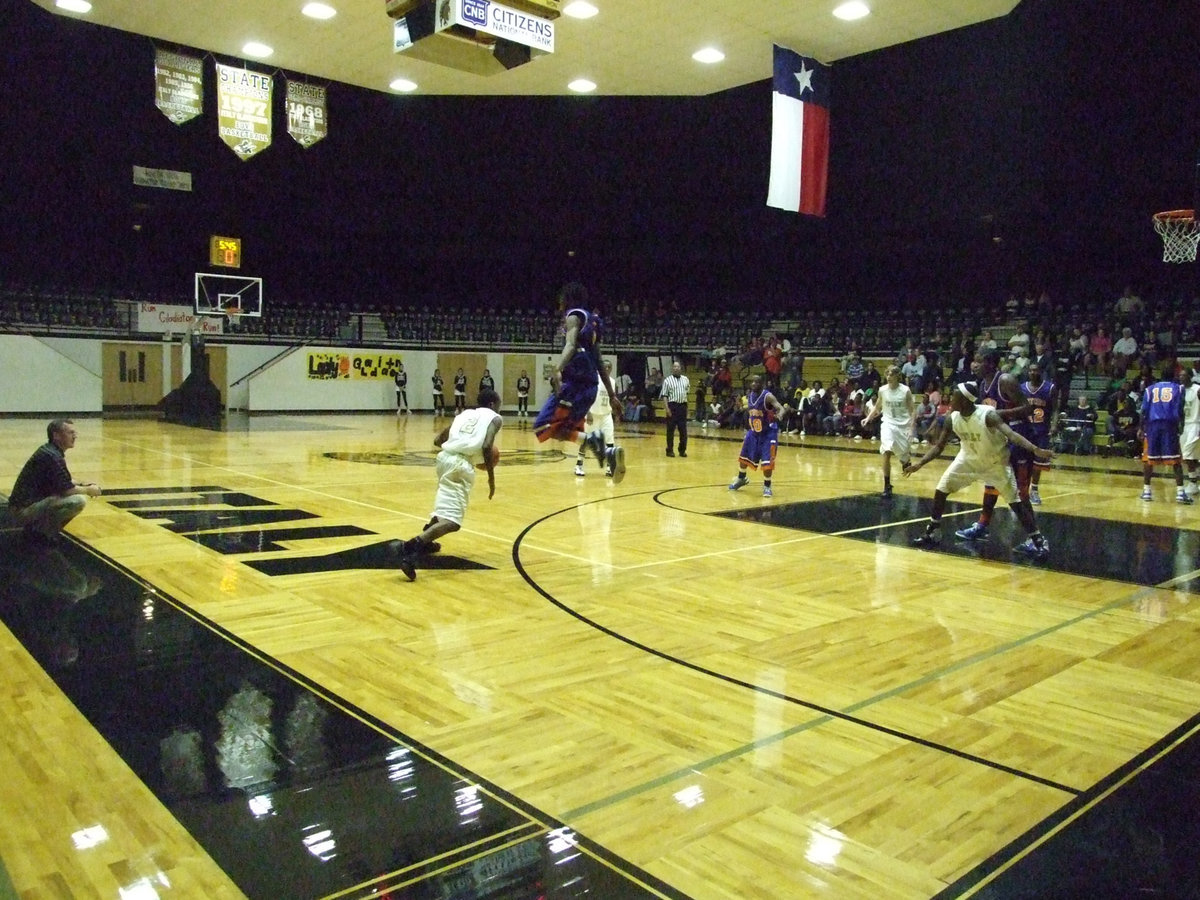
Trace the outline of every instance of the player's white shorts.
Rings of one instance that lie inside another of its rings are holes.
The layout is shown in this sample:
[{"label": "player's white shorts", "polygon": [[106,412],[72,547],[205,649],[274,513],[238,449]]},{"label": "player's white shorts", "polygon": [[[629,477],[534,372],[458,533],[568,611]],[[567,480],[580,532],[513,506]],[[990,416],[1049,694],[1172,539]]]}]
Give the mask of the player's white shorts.
[{"label": "player's white shorts", "polygon": [[910,459],[911,432],[908,426],[900,426],[881,420],[880,437],[880,453],[892,452],[902,463],[907,463]]},{"label": "player's white shorts", "polygon": [[1189,424],[1184,426],[1181,436],[1181,454],[1183,459],[1188,460],[1200,460],[1200,425],[1194,424]]},{"label": "player's white shorts", "polygon": [[944,472],[937,486],[937,491],[950,495],[976,482],[995,487],[999,494],[1011,506],[1018,494],[1017,484],[1013,470],[1006,460],[983,466],[956,456]]},{"label": "player's white shorts", "polygon": [[592,416],[591,430],[599,430],[602,434],[606,445],[611,445],[615,444],[615,428],[613,414],[609,413],[601,416]]},{"label": "player's white shorts", "polygon": [[476,472],[473,466],[466,458],[459,454],[443,450],[436,457],[436,470],[438,477],[438,485],[432,515],[438,518],[451,521],[461,526],[463,522],[471,491],[475,482]]}]

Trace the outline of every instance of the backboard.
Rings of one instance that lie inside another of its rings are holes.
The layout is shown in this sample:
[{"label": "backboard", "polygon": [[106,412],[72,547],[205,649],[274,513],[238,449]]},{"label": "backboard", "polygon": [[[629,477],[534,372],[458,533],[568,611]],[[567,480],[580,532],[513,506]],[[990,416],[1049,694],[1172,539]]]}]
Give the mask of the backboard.
[{"label": "backboard", "polygon": [[227,274],[195,273],[195,311],[197,315],[220,316],[248,316],[261,317],[263,309],[263,287],[262,278]]}]

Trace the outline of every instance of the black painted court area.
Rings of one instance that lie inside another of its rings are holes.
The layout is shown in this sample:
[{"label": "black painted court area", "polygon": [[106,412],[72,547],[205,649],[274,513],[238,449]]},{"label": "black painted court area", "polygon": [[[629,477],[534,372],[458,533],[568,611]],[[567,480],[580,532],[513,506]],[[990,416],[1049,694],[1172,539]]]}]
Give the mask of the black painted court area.
[{"label": "black painted court area", "polygon": [[[1172,581],[1200,569],[1200,531],[1056,514],[1036,507],[1037,523],[1051,545],[1050,559],[1036,563],[1013,548],[1025,539],[1025,532],[1002,500],[992,519],[989,541],[961,541],[953,533],[977,520],[978,505],[948,502],[942,525],[942,543],[936,550],[924,550],[912,546],[912,540],[923,533],[933,500],[898,494],[887,502],[874,495],[859,495],[827,500],[766,505],[712,515],[798,530],[837,535],[862,541],[912,547],[913,552],[928,552],[1032,566],[1062,573],[1150,586]],[[1200,592],[1200,578],[1195,577],[1172,585],[1172,589]]]},{"label": "black painted court area", "polygon": [[85,717],[249,898],[386,897],[407,900],[596,896],[616,900],[684,896],[541,813],[336,698],[325,699],[318,687],[259,655],[69,539],[48,548],[10,532],[0,534],[0,618]]}]

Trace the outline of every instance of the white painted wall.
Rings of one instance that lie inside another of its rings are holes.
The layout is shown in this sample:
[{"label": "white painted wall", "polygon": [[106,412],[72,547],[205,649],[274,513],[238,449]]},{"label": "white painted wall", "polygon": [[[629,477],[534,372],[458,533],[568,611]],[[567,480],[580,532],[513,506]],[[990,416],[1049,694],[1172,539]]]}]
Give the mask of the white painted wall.
[{"label": "white painted wall", "polygon": [[4,360],[5,377],[0,380],[0,412],[15,413],[75,413],[98,412],[102,411],[101,346],[100,341],[59,338],[44,339],[23,335],[0,335],[0,359]]},{"label": "white painted wall", "polygon": [[[436,351],[402,351],[376,348],[304,347],[282,355],[285,348],[271,345],[228,344],[227,348],[228,408],[255,411],[379,411],[395,409],[395,390],[391,380],[342,379],[326,380],[308,378],[309,353],[381,354],[400,358],[408,374],[408,399],[412,409],[432,408],[431,378],[439,357]],[[0,413],[102,412],[102,341],[93,339],[45,338],[23,335],[0,335],[0,356],[10,377],[0,380]],[[549,395],[549,385],[542,377],[543,370],[559,358],[556,354],[536,354],[534,368],[529,373],[534,384],[530,408],[535,412]],[[504,353],[488,352],[486,364],[499,386],[520,374],[504,372]],[[170,376],[169,341],[158,344],[164,354],[164,381]],[[263,371],[245,377],[267,362]],[[210,337],[209,346],[218,345]],[[614,363],[615,356],[604,357]]]}]

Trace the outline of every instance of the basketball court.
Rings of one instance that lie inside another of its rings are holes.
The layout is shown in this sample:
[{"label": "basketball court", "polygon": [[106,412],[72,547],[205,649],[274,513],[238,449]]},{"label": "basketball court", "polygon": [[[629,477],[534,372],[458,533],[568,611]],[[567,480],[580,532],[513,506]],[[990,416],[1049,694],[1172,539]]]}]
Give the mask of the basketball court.
[{"label": "basketball court", "polygon": [[[111,894],[114,883],[143,883],[160,896],[339,897],[577,896],[698,898],[1020,896],[1050,871],[1073,887],[1196,883],[1193,869],[1157,871],[1192,856],[1169,841],[1145,870],[1109,850],[1136,844],[1137,828],[1189,789],[1170,769],[1196,753],[1200,562],[1196,509],[1171,503],[1171,484],[1155,479],[1156,502],[1140,501],[1140,467],[1128,460],[1064,456],[1043,481],[1039,517],[1053,550],[1044,564],[1011,553],[1019,534],[1002,504],[988,544],[947,543],[935,553],[912,548],[943,462],[898,483],[891,503],[878,500],[879,458],[870,442],[785,437],[771,498],[760,497],[761,479],[729,492],[741,433],[693,429],[687,459],[666,458],[660,427],[619,425],[630,471],[615,487],[590,459],[585,478],[573,476],[574,458],[507,418],[494,500],[478,485],[465,526],[420,566],[413,584],[394,568],[394,541],[417,534],[428,517],[434,489],[432,438],[444,421],[386,414],[231,418],[222,431],[143,420],[81,419],[71,471],[105,487],[58,548],[32,548],[6,533],[3,653],[25,699],[6,709],[5,820],[21,822],[30,855],[5,853],[11,876],[21,890],[54,877]],[[41,427],[28,419],[1,422],[0,480],[12,481]],[[972,522],[979,499],[971,489],[953,497],[946,524]],[[63,831],[99,841],[94,856],[55,843]],[[1170,826],[1182,840],[1195,836],[1179,812]]]}]

